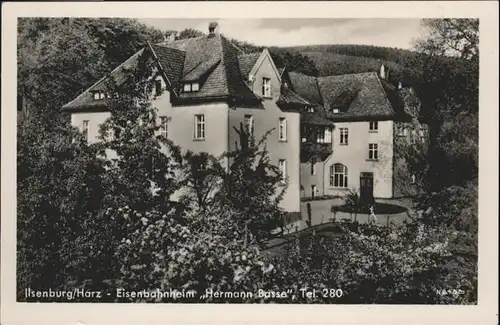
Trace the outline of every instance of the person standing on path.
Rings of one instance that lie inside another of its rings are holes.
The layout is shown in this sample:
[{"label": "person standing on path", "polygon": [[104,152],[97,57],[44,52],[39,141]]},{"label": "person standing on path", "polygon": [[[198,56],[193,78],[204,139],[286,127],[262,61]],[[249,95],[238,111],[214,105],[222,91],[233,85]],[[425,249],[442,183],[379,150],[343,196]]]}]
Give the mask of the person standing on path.
[{"label": "person standing on path", "polygon": [[378,222],[377,219],[376,215],[374,213],[374,207],[373,205],[369,207],[370,214],[368,218],[369,223],[377,224],[376,223]]}]

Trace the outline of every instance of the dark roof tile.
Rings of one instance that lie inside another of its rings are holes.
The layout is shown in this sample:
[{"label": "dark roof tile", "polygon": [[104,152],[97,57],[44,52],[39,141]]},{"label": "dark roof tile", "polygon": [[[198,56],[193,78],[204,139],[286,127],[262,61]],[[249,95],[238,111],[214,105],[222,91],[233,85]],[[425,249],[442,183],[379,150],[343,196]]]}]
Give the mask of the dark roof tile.
[{"label": "dark roof tile", "polygon": [[370,73],[365,73],[323,77],[318,78],[319,87],[323,96],[325,106],[330,109],[339,108],[341,112],[340,114],[330,114],[333,118],[345,116],[354,117],[374,117],[393,116],[395,113],[385,93],[377,73]]},{"label": "dark roof tile", "polygon": [[259,57],[260,57],[261,53],[249,53],[247,54],[239,54],[238,57],[239,62],[239,66],[241,73],[244,78],[247,78],[250,72],[254,66]]},{"label": "dark roof tile", "polygon": [[278,99],[278,103],[284,104],[301,105],[307,105],[311,106],[312,105],[309,101],[297,94],[287,87],[282,87],[281,90],[280,94],[280,98]]},{"label": "dark roof tile", "polygon": [[317,78],[310,76],[305,75],[301,73],[293,72],[289,72],[289,77],[292,84],[293,89],[296,93],[305,98],[310,102],[316,104],[322,104],[321,96],[318,87]]},{"label": "dark roof tile", "polygon": [[184,51],[179,50],[158,45],[152,45],[152,47],[157,56],[160,63],[166,75],[174,87],[177,88],[178,84],[182,77],[183,71],[184,62],[186,54]]},{"label": "dark roof tile", "polygon": [[123,84],[127,80],[128,76],[127,71],[136,69],[140,58],[144,51],[144,49],[142,49],[136,53],[116,68],[108,75],[98,81],[73,100],[63,106],[63,109],[68,110],[74,110],[83,107],[99,107],[105,105],[105,100],[95,100],[94,97],[93,92],[98,91],[107,91],[107,85],[105,81],[113,77],[113,82],[118,86]]}]

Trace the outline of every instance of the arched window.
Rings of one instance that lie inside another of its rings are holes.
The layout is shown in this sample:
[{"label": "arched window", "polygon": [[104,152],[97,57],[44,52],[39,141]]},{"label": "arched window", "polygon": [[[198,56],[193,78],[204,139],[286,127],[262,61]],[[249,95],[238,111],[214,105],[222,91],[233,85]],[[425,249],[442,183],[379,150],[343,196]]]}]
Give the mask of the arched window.
[{"label": "arched window", "polygon": [[330,167],[330,186],[335,187],[343,188],[347,188],[348,186],[348,171],[347,166],[346,166],[342,164],[338,163],[331,166]]}]

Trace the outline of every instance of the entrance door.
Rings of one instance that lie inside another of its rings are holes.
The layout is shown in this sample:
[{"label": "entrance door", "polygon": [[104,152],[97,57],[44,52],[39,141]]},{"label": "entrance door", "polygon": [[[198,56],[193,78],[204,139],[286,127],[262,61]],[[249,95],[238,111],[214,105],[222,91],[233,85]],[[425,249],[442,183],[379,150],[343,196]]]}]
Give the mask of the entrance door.
[{"label": "entrance door", "polygon": [[311,188],[311,198],[313,198],[313,200],[316,196],[316,185],[312,185]]},{"label": "entrance door", "polygon": [[361,174],[360,172],[360,197],[361,201],[365,204],[371,204],[374,202],[373,191],[373,173],[362,172]]}]

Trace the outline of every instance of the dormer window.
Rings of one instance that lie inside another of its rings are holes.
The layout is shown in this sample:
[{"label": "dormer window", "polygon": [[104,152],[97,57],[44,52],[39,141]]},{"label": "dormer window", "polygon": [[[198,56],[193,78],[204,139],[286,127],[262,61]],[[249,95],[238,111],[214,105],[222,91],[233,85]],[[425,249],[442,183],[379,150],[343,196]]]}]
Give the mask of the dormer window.
[{"label": "dormer window", "polygon": [[183,88],[183,92],[194,92],[199,91],[199,83],[186,83],[188,84],[184,84]]},{"label": "dormer window", "polygon": [[93,99],[96,100],[101,100],[106,98],[106,94],[104,92],[100,91],[96,91],[94,92],[93,93]]}]

